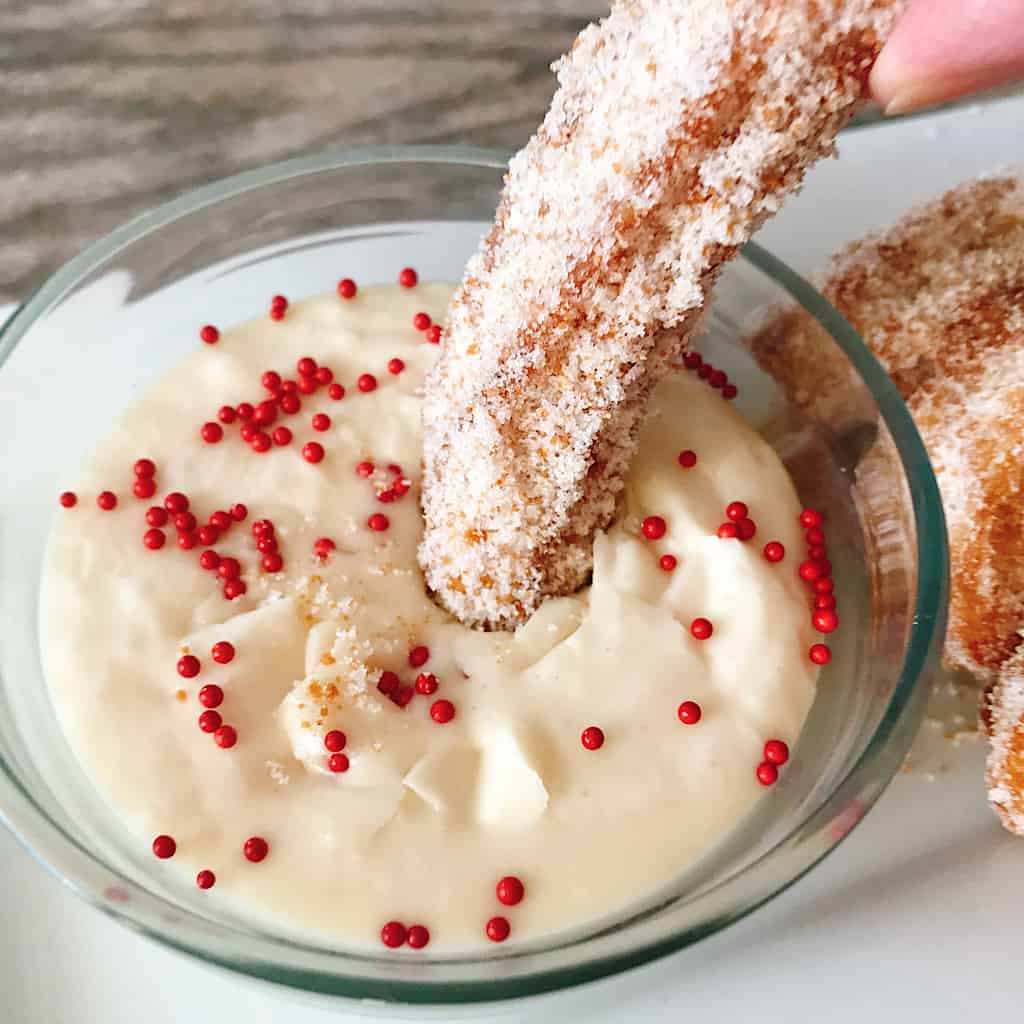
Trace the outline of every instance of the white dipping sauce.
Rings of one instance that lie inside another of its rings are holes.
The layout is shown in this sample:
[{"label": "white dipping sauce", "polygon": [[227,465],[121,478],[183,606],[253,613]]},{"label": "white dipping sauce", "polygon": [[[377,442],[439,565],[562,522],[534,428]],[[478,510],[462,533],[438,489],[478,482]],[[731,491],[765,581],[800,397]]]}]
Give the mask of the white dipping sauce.
[{"label": "white dipping sauce", "polygon": [[[439,350],[411,325],[415,311],[442,316],[451,290],[447,285],[364,288],[349,302],[330,295],[296,303],[279,322],[263,318],[227,331],[169,372],[123,419],[80,472],[77,507],[62,511],[50,545],[44,581],[45,657],[50,685],[67,737],[97,786],[144,845],[161,832],[175,837],[178,854],[155,871],[212,869],[218,882],[208,894],[336,942],[376,943],[387,920],[428,926],[432,949],[486,943],[485,924],[495,914],[509,918],[513,940],[558,930],[625,908],[676,876],[736,824],[763,791],[754,774],[767,739],[795,740],[813,700],[817,670],[806,655],[815,636],[797,567],[803,546],[796,493],[778,457],[717,392],[684,371],[659,386],[628,485],[624,516],[596,544],[593,586],[574,597],[549,601],[515,634],[473,632],[446,617],[426,596],[417,564],[420,383]],[[348,393],[334,402],[322,386],[295,415],[277,418],[295,433],[291,443],[257,455],[230,425],[219,444],[204,443],[198,432],[222,404],[264,400],[260,374],[271,368],[287,378],[302,355],[331,368]],[[201,547],[179,550],[171,522],[162,550],[144,548],[145,511],[173,490],[186,493],[201,525],[213,511],[243,501],[249,513],[212,547],[240,561],[248,593],[229,602],[216,575],[199,567]],[[223,687],[222,719],[237,729],[238,745],[224,750],[197,727],[199,687],[209,682]],[[399,707],[376,689],[384,669],[411,685],[420,671],[437,676],[438,691]],[[250,525],[271,518],[285,563],[279,574],[263,573]],[[746,501],[758,532],[749,543],[716,537],[729,501]],[[157,463],[156,497],[141,501],[131,494],[132,464],[143,455]],[[349,771],[329,773],[323,737],[331,728],[345,731]],[[527,897],[515,907],[501,907],[494,886],[506,874],[522,879]],[[392,504],[376,500],[397,462],[413,486]],[[243,842],[255,834],[268,840],[270,854],[258,864],[243,858]],[[641,519],[664,516],[668,532],[655,542],[640,535]],[[197,678],[180,678],[175,666],[184,651],[201,659]],[[684,699],[701,704],[701,722],[684,726],[676,710]],[[450,699],[457,713],[446,725],[431,720],[430,706]],[[587,751],[579,738],[589,725],[604,730],[603,747]],[[221,639],[235,645],[234,660],[218,665],[209,651]],[[761,553],[769,539],[786,545],[786,559],[773,565]],[[698,616],[714,623],[711,639],[696,640],[688,626]],[[327,452],[317,465],[303,460],[301,446],[315,439]],[[102,512],[94,498],[107,488],[118,493],[117,509]],[[429,646],[430,660],[417,670],[407,660],[413,646]],[[326,535],[338,548],[318,562],[312,543]],[[391,521],[386,532],[368,530],[367,517],[380,511]],[[379,380],[376,391],[361,394],[355,380],[368,371]],[[328,412],[332,426],[320,434],[310,427],[314,412]],[[697,452],[697,466],[683,469],[676,458],[683,448]],[[378,466],[370,479],[354,471],[363,459]],[[679,559],[672,572],[658,566],[666,552]],[[386,368],[394,356],[406,364],[397,377]]]}]

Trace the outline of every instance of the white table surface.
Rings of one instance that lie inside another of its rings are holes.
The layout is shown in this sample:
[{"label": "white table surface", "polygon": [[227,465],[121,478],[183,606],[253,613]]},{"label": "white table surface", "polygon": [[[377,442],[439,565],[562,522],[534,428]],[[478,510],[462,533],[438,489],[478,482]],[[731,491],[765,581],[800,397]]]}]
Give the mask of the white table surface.
[{"label": "white table surface", "polygon": [[[968,743],[945,751],[946,770],[932,780],[923,774],[901,775],[845,844],[803,881],[747,920],[696,947],[616,978],[473,1018],[539,1024],[576,1020],[662,1024],[686,1020],[798,1022],[826,1019],[832,1024],[861,1024],[867,1019],[950,1022],[976,1017],[1017,1020],[1024,984],[1019,953],[1024,920],[1024,842],[1005,835],[985,805],[982,783],[983,745]],[[251,1024],[339,1024],[363,1018],[205,967],[141,939],[82,904],[35,864],[0,828],[0,879],[3,896],[0,935],[0,1024],[220,1022],[233,1017]],[[1024,97],[991,105],[855,131],[844,139],[840,158],[814,170],[803,193],[762,233],[761,242],[809,274],[837,244],[871,227],[887,224],[916,199],[928,197],[971,175],[1024,160]]]}]

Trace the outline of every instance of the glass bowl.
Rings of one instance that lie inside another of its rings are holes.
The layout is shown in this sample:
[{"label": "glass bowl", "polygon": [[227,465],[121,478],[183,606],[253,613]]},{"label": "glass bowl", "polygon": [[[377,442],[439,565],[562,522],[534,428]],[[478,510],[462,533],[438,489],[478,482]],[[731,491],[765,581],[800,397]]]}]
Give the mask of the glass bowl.
[{"label": "glass bowl", "polygon": [[[876,800],[899,766],[921,719],[928,676],[941,646],[947,597],[946,545],[939,494],[922,443],[894,387],[851,328],[817,292],[767,252],[753,245],[722,274],[702,348],[740,384],[739,406],[761,429],[789,464],[802,498],[827,512],[843,622],[814,705],[785,777],[727,839],[667,888],[588,928],[468,955],[347,952],[209,910],[191,880],[171,878],[123,827],[88,781],[56,724],[40,661],[38,609],[40,564],[61,485],[123,409],[193,347],[199,322],[231,323],[256,316],[266,295],[281,291],[297,298],[331,290],[342,275],[367,283],[393,281],[398,267],[416,265],[422,279],[455,280],[494,212],[506,161],[501,154],[447,147],[354,151],[289,161],[201,188],[132,221],[69,262],[20,308],[0,334],[0,403],[6,414],[5,456],[0,488],[0,816],[38,860],[82,898],[133,929],[201,960],[307,992],[408,1004],[456,1004],[508,999],[567,987],[647,962],[725,928],[786,888],[836,846]],[[856,384],[841,404],[858,410],[856,429],[805,420],[785,387],[758,372],[739,340],[779,303],[797,303],[821,324],[823,353],[855,368]]]}]

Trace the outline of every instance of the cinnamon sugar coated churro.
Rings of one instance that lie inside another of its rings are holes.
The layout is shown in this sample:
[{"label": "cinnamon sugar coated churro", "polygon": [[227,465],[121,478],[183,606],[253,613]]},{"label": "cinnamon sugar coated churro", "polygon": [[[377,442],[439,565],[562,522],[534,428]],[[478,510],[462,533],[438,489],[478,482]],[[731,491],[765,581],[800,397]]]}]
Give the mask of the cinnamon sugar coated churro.
[{"label": "cinnamon sugar coated churro", "polygon": [[[993,740],[989,766],[990,796],[1008,828],[1024,835],[1024,664],[1020,654],[1024,621],[1024,173],[1004,173],[962,185],[909,214],[888,231],[854,242],[837,254],[822,290],[865,340],[897,384],[915,420],[934,467],[948,525],[951,560],[950,618],[944,657],[949,667],[967,670],[987,686],[982,711]],[[752,337],[750,347],[762,367],[787,385],[790,397],[812,415],[833,424],[855,419],[855,412],[841,402],[855,390],[852,367],[842,358],[828,353],[807,315],[795,310],[782,313]]]},{"label": "cinnamon sugar coated churro", "polygon": [[806,167],[832,151],[834,136],[865,95],[868,73],[902,4],[888,0],[806,0],[776,5],[757,0],[639,0],[617,5],[606,20],[585,30],[557,67],[560,86],[541,129],[511,163],[494,227],[472,260],[449,311],[443,355],[427,382],[424,416],[424,536],[419,559],[436,598],[463,622],[495,628],[514,628],[548,595],[570,593],[588,578],[595,534],[612,520],[650,392],[699,327],[709,291],[722,266],[800,183]]}]

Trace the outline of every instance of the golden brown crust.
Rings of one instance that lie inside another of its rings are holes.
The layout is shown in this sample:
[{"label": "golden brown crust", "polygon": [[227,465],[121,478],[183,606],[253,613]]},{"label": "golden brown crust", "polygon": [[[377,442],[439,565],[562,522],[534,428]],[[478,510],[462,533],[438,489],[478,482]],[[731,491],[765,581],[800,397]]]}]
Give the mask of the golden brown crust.
[{"label": "golden brown crust", "polygon": [[585,30],[559,68],[560,87],[544,124],[529,145],[513,159],[494,227],[471,262],[451,306],[441,359],[427,381],[424,411],[424,509],[426,529],[419,561],[440,602],[464,622],[508,629],[524,619],[548,595],[571,592],[587,579],[594,535],[612,519],[649,394],[701,321],[705,300],[722,266],[797,186],[810,163],[831,152],[834,137],[865,94],[867,75],[903,0],[794,0],[782,5],[753,0],[634,0],[617,4],[607,21]]},{"label": "golden brown crust", "polygon": [[[973,673],[985,686],[981,718],[994,739],[988,772],[993,802],[1007,827],[1024,834],[1024,511],[1024,175],[1009,172],[963,185],[908,215],[887,232],[852,243],[836,256],[822,291],[860,333],[892,377],[908,405],[935,468],[947,519],[951,559],[950,619],[944,655],[948,665]],[[841,357],[824,349],[806,316],[787,309],[751,337],[749,345],[762,366],[786,384],[792,398],[811,415],[846,431],[863,415],[843,405],[843,395],[853,392],[851,370]]]}]

